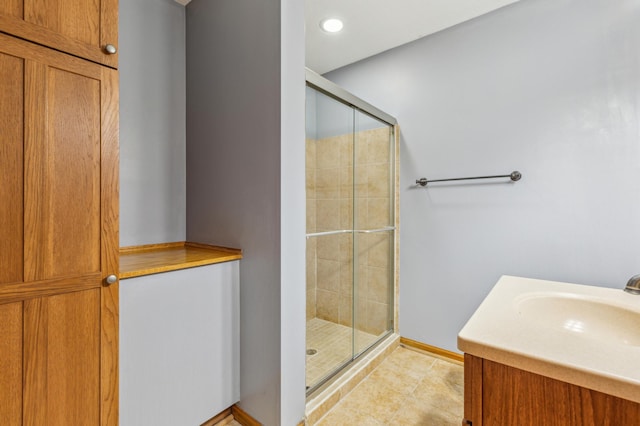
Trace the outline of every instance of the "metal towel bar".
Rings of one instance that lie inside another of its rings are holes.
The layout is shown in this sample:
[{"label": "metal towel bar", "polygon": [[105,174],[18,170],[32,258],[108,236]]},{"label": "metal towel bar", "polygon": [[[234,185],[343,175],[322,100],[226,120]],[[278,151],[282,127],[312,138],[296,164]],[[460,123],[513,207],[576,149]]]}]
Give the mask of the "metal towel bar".
[{"label": "metal towel bar", "polygon": [[519,171],[514,171],[507,175],[502,175],[482,176],[474,177],[452,178],[445,179],[429,180],[425,177],[416,180],[416,184],[425,187],[428,183],[437,182],[453,181],[468,180],[487,179],[500,178],[504,178],[508,177],[512,181],[517,181],[521,179],[522,175]]}]

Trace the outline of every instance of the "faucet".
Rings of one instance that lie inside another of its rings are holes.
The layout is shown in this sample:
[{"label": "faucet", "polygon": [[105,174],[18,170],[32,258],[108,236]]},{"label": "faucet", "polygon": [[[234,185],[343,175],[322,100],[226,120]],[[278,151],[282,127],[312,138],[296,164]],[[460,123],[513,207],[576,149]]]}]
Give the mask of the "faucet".
[{"label": "faucet", "polygon": [[640,295],[640,274],[632,277],[629,280],[625,287],[624,291],[635,295]]}]

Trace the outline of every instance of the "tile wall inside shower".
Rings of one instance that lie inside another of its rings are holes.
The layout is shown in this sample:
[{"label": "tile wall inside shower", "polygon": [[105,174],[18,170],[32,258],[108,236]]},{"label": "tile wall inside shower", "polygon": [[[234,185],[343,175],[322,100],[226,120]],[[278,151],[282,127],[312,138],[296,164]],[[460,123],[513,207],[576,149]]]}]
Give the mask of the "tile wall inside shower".
[{"label": "tile wall inside shower", "polygon": [[[390,189],[391,167],[389,127],[375,129],[356,133],[356,151],[354,157],[354,134],[349,134],[319,139],[307,139],[306,148],[307,233],[352,229],[376,229],[392,225]],[[353,322],[354,296],[356,301],[355,330],[378,335],[390,329],[390,270],[393,266],[391,262],[392,232],[370,233],[352,233],[308,238],[307,243],[307,320],[318,318],[351,327]],[[356,243],[356,286],[354,289],[354,259],[353,247]]]}]

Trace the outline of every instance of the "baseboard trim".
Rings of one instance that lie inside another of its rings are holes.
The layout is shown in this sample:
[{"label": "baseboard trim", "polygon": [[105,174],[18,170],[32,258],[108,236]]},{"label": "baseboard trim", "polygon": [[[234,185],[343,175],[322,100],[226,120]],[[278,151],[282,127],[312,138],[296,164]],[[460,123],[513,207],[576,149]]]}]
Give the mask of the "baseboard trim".
[{"label": "baseboard trim", "polygon": [[214,426],[226,419],[227,417],[232,416],[235,421],[239,423],[243,426],[262,426],[262,424],[256,420],[250,415],[235,404],[234,405],[221,412],[205,422],[200,426]]},{"label": "baseboard trim", "polygon": [[437,355],[460,362],[464,362],[464,356],[455,352],[450,351],[434,346],[430,345],[404,337],[400,337],[400,343],[410,347]]},{"label": "baseboard trim", "polygon": [[243,410],[237,405],[232,405],[231,410],[235,420],[243,426],[262,426],[262,423],[253,418],[253,417]]},{"label": "baseboard trim", "polygon": [[215,416],[203,423],[201,426],[213,426],[222,421],[229,416],[232,415],[232,411],[231,407],[221,412]]}]

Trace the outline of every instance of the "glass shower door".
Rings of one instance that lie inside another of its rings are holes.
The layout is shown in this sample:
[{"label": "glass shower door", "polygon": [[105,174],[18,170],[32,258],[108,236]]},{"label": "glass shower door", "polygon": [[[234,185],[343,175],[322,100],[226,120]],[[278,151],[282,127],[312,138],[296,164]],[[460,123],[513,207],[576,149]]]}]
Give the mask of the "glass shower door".
[{"label": "glass shower door", "polygon": [[306,371],[308,389],[321,383],[353,359],[353,275],[352,271],[353,245],[353,177],[353,131],[354,113],[351,107],[311,88],[307,88],[306,151],[307,237],[307,358]]},{"label": "glass shower door", "polygon": [[357,265],[354,278],[354,352],[356,356],[363,352],[393,330],[394,234],[395,227],[394,206],[394,128],[386,123],[356,109],[355,113],[354,154],[354,239],[355,243],[354,260]]},{"label": "glass shower door", "polygon": [[392,126],[367,114],[329,94],[307,87],[306,126],[307,270],[306,290],[307,294],[307,359],[306,369],[307,389],[311,392],[342,369],[393,329],[394,189],[394,139]]}]

